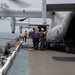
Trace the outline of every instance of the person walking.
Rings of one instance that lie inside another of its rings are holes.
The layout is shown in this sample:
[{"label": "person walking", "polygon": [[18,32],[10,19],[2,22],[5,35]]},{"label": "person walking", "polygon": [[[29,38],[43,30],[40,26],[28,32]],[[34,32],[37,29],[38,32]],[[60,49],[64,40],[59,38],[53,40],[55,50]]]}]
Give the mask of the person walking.
[{"label": "person walking", "polygon": [[24,40],[26,43],[27,37],[27,31],[25,31],[24,34]]}]

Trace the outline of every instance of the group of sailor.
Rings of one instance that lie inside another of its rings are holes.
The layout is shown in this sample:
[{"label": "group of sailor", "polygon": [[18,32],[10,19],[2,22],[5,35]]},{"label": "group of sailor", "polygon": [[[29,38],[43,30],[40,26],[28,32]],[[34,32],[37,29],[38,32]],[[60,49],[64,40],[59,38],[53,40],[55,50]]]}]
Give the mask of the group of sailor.
[{"label": "group of sailor", "polygon": [[[34,50],[40,50],[38,49],[43,50],[44,50],[45,44],[44,45],[45,39],[44,27],[43,29],[42,27],[40,31],[38,28],[33,28],[33,30],[29,33],[29,37],[33,38],[32,39],[33,45]],[[27,37],[27,32],[26,30],[23,34],[23,39],[26,43]]]}]

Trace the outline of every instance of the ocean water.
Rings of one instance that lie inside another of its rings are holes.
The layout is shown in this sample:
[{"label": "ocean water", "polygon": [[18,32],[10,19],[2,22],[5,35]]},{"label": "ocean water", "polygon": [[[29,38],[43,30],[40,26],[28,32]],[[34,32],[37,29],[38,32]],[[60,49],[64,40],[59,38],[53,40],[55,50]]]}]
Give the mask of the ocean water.
[{"label": "ocean water", "polygon": [[14,38],[19,37],[20,33],[14,33],[14,34],[7,32],[0,32],[0,46],[2,49],[4,51],[6,43],[10,41],[11,40],[16,39]]}]

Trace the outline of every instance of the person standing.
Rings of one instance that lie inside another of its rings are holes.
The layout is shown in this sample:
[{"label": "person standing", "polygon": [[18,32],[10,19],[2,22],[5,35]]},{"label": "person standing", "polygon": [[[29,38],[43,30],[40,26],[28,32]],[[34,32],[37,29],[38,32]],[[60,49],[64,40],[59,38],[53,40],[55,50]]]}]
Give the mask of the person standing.
[{"label": "person standing", "polygon": [[5,47],[4,55],[7,56],[11,53],[10,52],[9,50],[11,47],[10,43],[7,43]]},{"label": "person standing", "polygon": [[38,50],[39,48],[38,49],[39,45],[39,29],[37,28],[34,34],[35,34],[35,49]]},{"label": "person standing", "polygon": [[35,41],[35,28],[33,28],[33,31],[31,33],[33,43],[33,47],[35,50],[35,44],[36,46]]},{"label": "person standing", "polygon": [[39,37],[40,35],[40,49],[43,50],[44,48],[44,29],[42,27],[41,29]]},{"label": "person standing", "polygon": [[25,31],[24,34],[24,40],[26,43],[27,37],[27,31]]}]

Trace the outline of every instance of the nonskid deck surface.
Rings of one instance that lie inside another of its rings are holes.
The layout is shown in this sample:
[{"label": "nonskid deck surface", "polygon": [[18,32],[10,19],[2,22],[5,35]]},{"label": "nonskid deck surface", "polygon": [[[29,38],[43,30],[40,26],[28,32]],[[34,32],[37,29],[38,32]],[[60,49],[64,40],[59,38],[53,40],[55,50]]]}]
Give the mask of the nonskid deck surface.
[{"label": "nonskid deck surface", "polygon": [[27,49],[23,50],[25,49],[20,49],[20,50],[17,54],[12,64],[7,73],[7,75],[29,75],[29,73],[28,70],[29,72],[28,67],[28,51],[25,50]]},{"label": "nonskid deck surface", "polygon": [[29,37],[25,43],[23,40],[22,48],[32,48],[33,46],[32,39],[30,38]]},{"label": "nonskid deck surface", "polygon": [[[29,75],[29,67],[28,69],[29,63],[28,56],[29,56],[28,52],[30,48],[27,47],[32,47],[32,39],[27,39],[27,42],[23,42],[22,46],[18,52],[13,62],[6,75]],[[28,43],[29,43],[29,44],[28,45]]]},{"label": "nonskid deck surface", "polygon": [[[30,48],[30,46],[32,47],[30,44],[31,39],[29,39],[26,44],[24,41],[23,46],[23,47],[22,46],[17,54],[15,59],[14,60],[12,65],[9,69],[7,73],[7,75],[75,75],[75,54],[69,54],[65,52],[58,51],[48,50],[40,51],[42,50],[35,50],[32,48]],[[25,47],[24,48],[24,44],[25,46],[28,45],[29,43],[29,48]]]}]

